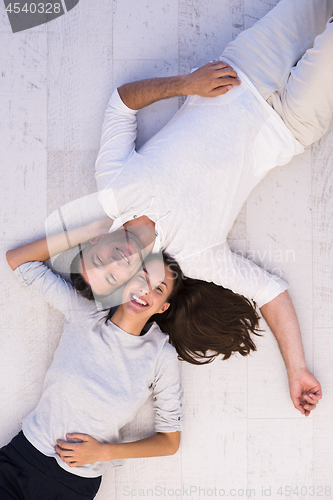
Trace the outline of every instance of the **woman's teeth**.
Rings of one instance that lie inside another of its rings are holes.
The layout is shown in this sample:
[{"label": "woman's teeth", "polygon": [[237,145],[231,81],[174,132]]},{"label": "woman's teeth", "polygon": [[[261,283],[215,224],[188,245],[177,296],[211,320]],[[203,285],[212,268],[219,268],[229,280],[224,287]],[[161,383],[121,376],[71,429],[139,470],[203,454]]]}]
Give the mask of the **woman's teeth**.
[{"label": "woman's teeth", "polygon": [[136,302],[144,306],[147,306],[148,304],[147,302],[143,300],[135,294],[132,294],[132,299]]}]

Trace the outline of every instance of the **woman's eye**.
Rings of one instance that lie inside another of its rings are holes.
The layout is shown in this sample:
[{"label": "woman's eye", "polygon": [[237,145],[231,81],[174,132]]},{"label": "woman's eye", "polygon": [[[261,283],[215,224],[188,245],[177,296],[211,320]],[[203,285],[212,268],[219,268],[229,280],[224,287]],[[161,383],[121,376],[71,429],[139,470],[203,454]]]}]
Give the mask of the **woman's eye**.
[{"label": "woman's eye", "polygon": [[156,287],[156,289],[162,293],[163,291],[160,287]]}]

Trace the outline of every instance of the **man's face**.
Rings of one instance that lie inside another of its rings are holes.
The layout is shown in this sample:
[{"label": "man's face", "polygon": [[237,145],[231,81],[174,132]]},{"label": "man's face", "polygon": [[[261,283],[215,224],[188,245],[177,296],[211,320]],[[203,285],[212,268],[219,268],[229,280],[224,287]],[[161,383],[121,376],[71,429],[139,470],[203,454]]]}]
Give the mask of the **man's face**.
[{"label": "man's face", "polygon": [[82,255],[81,268],[81,273],[84,278],[90,285],[94,293],[98,295],[107,295],[113,292],[129,280],[138,270],[144,257],[138,231],[126,230],[124,227],[116,231],[94,238],[84,250]]}]

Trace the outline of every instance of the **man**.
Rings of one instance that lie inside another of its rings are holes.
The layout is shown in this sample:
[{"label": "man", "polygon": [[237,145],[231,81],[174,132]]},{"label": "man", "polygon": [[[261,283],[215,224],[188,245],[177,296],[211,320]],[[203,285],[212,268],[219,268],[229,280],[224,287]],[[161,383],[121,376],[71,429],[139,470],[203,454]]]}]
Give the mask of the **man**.
[{"label": "man", "polygon": [[[78,247],[80,250],[71,263],[71,278],[76,289],[86,298],[102,303],[104,308],[120,304],[123,286],[132,278],[142,265],[145,258],[150,252],[154,245],[155,234],[150,227],[136,227],[129,229],[120,226],[115,232],[107,233],[110,227],[110,218],[103,218],[82,226],[67,230],[62,214],[61,219],[63,223],[63,231],[55,234],[49,234],[43,238],[10,251],[10,265],[15,268],[22,262],[28,262],[32,260],[46,261],[67,250]],[[159,255],[162,274],[164,268],[162,255]],[[55,267],[57,271],[62,271],[56,263]]]},{"label": "man", "polygon": [[[296,0],[282,0],[269,14],[229,45],[219,61],[212,62],[188,75],[139,81],[123,85],[111,97],[104,121],[100,150],[96,165],[96,179],[103,208],[113,222],[112,228],[140,226],[153,227],[161,246],[177,259],[186,276],[212,281],[256,301],[262,313],[278,341],[287,369],[292,400],[296,408],[307,416],[321,397],[321,386],[306,367],[298,321],[284,282],[230,251],[225,240],[237,214],[252,189],[275,166],[284,164],[323,134],[328,129],[333,107],[333,77],[330,60],[333,35],[333,5],[331,0]],[[136,153],[135,148],[137,110],[158,100],[178,95],[190,95],[185,104],[168,124]],[[323,87],[318,93],[318,81]]]}]

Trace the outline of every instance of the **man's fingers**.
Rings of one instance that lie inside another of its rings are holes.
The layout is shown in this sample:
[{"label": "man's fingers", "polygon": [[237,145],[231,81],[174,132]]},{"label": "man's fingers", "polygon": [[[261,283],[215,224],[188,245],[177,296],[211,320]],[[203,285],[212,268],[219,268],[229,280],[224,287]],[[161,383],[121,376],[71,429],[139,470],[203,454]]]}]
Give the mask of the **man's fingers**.
[{"label": "man's fingers", "polygon": [[225,86],[219,87],[215,89],[210,92],[209,91],[208,97],[216,97],[225,94],[230,90],[232,89],[232,86],[230,84],[229,86]]},{"label": "man's fingers", "polygon": [[215,69],[220,68],[224,68],[229,66],[228,63],[221,61],[213,61],[209,63],[207,63],[207,66]]},{"label": "man's fingers", "polygon": [[315,404],[320,400],[321,396],[313,394],[306,394],[303,396],[305,400],[311,403],[313,403]]},{"label": "man's fingers", "polygon": [[295,408],[301,412],[303,414],[305,413],[305,409],[304,409],[303,405],[297,402],[296,404],[294,401],[294,404]]},{"label": "man's fingers", "polygon": [[230,76],[227,76],[223,78],[217,78],[213,83],[215,84],[215,88],[213,90],[224,87],[226,87],[229,85],[240,85],[240,81]]},{"label": "man's fingers", "polygon": [[225,78],[228,76],[235,78],[237,78],[237,74],[229,65],[228,67],[221,69],[216,69],[215,72],[215,76],[219,78]]},{"label": "man's fingers", "polygon": [[227,92],[232,89],[233,85],[235,85],[234,80],[235,79],[230,78],[221,80],[223,81],[223,85],[219,85],[217,86],[209,92],[209,96],[212,97],[214,97],[225,94]]},{"label": "man's fingers", "polygon": [[313,391],[308,394],[312,397],[316,397],[317,399],[321,399],[322,397],[322,393],[321,389],[316,390],[318,391]]},{"label": "man's fingers", "polygon": [[311,411],[315,409],[316,407],[316,405],[314,404],[309,404],[307,403],[303,405],[305,410]]}]

